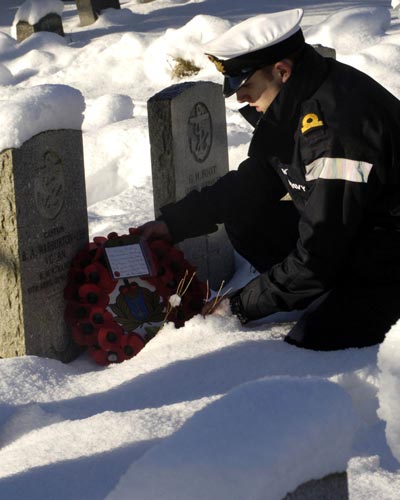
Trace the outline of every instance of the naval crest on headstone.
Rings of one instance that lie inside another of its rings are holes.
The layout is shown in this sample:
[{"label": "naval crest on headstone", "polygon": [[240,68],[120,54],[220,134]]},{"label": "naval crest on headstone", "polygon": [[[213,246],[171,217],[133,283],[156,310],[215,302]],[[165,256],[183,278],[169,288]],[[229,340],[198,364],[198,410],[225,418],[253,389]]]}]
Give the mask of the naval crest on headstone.
[{"label": "naval crest on headstone", "polygon": [[212,145],[212,137],[213,135],[211,115],[206,105],[202,102],[198,102],[193,107],[189,115],[188,126],[188,135],[190,152],[191,152],[196,161],[201,163],[205,161],[209,155]]},{"label": "naval crest on headstone", "polygon": [[65,193],[65,181],[63,173],[63,166],[62,161],[55,151],[48,151],[44,155],[42,165],[40,165],[34,181],[34,198],[37,210],[41,216],[47,219],[54,219],[60,211],[64,203]]}]

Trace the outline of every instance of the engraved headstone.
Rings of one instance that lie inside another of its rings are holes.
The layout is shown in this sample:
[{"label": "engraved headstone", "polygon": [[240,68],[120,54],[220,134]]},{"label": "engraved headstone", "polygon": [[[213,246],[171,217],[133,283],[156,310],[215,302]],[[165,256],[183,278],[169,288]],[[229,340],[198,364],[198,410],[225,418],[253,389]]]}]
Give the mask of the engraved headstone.
[{"label": "engraved headstone", "polygon": [[[210,82],[189,82],[171,86],[152,97],[148,102],[148,113],[152,166],[154,207],[156,217],[160,214],[159,210],[163,205],[180,200],[189,192],[212,184],[219,178],[228,172],[228,158],[225,105],[220,85]],[[234,252],[223,227],[219,227],[218,231],[211,234],[189,239],[179,244],[189,262],[195,265],[200,279],[209,281],[211,288],[217,289],[223,280],[227,281],[232,276],[234,268]]]},{"label": "engraved headstone", "polygon": [[63,293],[71,260],[88,240],[88,230],[83,156],[82,135],[81,130],[53,130],[40,133],[28,140],[19,148],[6,149],[0,153],[0,308],[2,318],[0,324],[0,357],[8,357],[22,355],[34,355],[59,359],[66,362],[76,357],[78,351],[63,321],[65,305]]},{"label": "engraved headstone", "polygon": [[120,4],[119,0],[76,0],[77,7],[81,26],[84,26],[92,24],[96,21],[102,10],[109,8],[120,9]]},{"label": "engraved headstone", "polygon": [[64,32],[63,28],[62,19],[60,15],[54,13],[50,13],[42,18],[36,23],[32,25],[28,22],[23,20],[19,21],[16,26],[17,41],[23,41],[34,33],[37,32],[46,31],[53,32],[61,36],[64,36]]}]

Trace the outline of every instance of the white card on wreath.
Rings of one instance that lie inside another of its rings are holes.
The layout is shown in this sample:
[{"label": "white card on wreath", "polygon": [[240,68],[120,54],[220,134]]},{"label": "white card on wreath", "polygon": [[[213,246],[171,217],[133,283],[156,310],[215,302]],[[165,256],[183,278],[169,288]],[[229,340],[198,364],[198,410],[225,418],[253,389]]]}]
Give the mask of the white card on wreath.
[{"label": "white card on wreath", "polygon": [[141,243],[135,244],[127,244],[119,246],[109,247],[105,247],[107,257],[113,278],[117,279],[149,275],[151,271],[148,264]]}]

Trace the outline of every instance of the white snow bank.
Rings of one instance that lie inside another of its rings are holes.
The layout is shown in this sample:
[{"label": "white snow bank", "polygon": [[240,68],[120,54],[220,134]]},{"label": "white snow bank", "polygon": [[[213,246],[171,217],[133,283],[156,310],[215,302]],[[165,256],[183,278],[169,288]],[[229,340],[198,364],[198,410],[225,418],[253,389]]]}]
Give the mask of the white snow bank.
[{"label": "white snow bank", "polygon": [[71,129],[81,129],[85,107],[83,95],[78,90],[65,85],[53,85],[47,84],[25,89],[6,87],[0,93],[0,122],[2,126],[2,133],[0,137],[0,152],[6,149],[19,147],[30,138],[40,133],[48,130]]},{"label": "white snow bank", "polygon": [[357,52],[378,43],[390,25],[391,18],[389,9],[382,7],[358,7],[354,8],[343,9],[329,17],[321,23],[306,30],[305,35],[307,43],[314,44],[321,44],[336,49],[337,53],[347,54]]},{"label": "white snow bank", "polygon": [[64,8],[64,3],[60,0],[26,0],[18,9],[13,22],[14,27],[19,21],[23,21],[27,22],[32,26],[37,23],[48,14],[56,14],[61,16]]},{"label": "white snow bank", "polygon": [[2,32],[0,32],[0,55],[2,55],[16,48],[17,47],[17,43],[15,39]]},{"label": "white snow bank", "polygon": [[228,500],[281,500],[286,494],[308,480],[321,478],[328,474],[345,470],[350,457],[355,419],[350,397],[336,384],[317,378],[301,378],[277,377],[257,380],[238,387],[197,413],[169,438],[153,448],[131,466],[107,500],[131,499],[132,495],[143,500],[200,500],[209,499]]},{"label": "white snow bank", "polygon": [[349,462],[347,471],[348,475],[349,497],[352,500],[364,500],[368,499],[391,500],[398,500],[400,488],[400,477],[397,471],[393,472],[381,468],[380,459],[378,455],[367,457],[362,457],[352,458]]},{"label": "white snow bank", "polygon": [[400,462],[400,426],[399,424],[400,414],[400,322],[399,320],[391,329],[388,333],[378,352],[378,367],[381,373],[378,395],[379,403],[378,416],[387,423],[385,431],[387,442],[395,458]]}]

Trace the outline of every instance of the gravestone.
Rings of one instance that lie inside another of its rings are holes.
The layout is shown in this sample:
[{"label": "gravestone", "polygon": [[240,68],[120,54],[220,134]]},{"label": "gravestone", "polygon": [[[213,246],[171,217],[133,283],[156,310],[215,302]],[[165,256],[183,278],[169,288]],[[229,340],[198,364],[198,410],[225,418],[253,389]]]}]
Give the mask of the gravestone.
[{"label": "gravestone", "polygon": [[92,24],[96,21],[102,10],[109,8],[120,9],[120,5],[119,0],[76,0],[77,7],[81,26],[84,26]]},{"label": "gravestone", "polygon": [[318,44],[314,45],[312,45],[313,47],[321,56],[331,58],[336,59],[336,50],[333,48],[328,47]]},{"label": "gravestone", "polygon": [[7,149],[0,153],[0,308],[1,312],[0,333],[0,357],[34,355],[59,359],[66,362],[71,360],[79,353],[63,320],[65,305],[63,293],[70,264],[77,251],[88,242],[88,230],[83,159],[82,132],[78,130],[55,130],[40,133],[28,140],[19,148]]},{"label": "gravestone", "polygon": [[[228,156],[225,105],[220,85],[210,82],[188,82],[171,86],[152,97],[148,102],[148,115],[151,150],[154,208],[156,217],[160,214],[159,209],[166,204],[178,201],[191,191],[213,184],[216,180],[228,172]],[[208,279],[212,289],[218,289],[222,281],[231,279],[234,269],[234,256],[233,249],[226,235],[225,229],[221,226],[215,233],[186,240],[179,245],[188,261],[196,266],[199,278],[204,281]]]},{"label": "gravestone", "polygon": [[321,479],[309,481],[301,485],[293,492],[285,496],[284,500],[349,500],[347,473],[343,472],[344,473],[337,473],[328,475]]},{"label": "gravestone", "polygon": [[17,41],[23,41],[34,33],[37,32],[46,31],[53,32],[61,36],[64,36],[64,32],[63,28],[62,19],[60,15],[54,13],[50,13],[37,22],[36,24],[32,25],[25,21],[21,20],[17,23],[16,27]]}]

